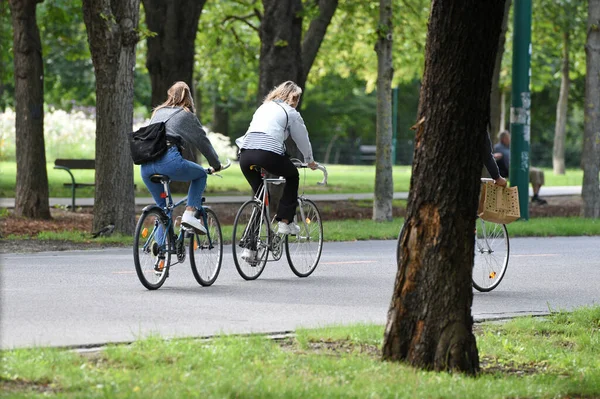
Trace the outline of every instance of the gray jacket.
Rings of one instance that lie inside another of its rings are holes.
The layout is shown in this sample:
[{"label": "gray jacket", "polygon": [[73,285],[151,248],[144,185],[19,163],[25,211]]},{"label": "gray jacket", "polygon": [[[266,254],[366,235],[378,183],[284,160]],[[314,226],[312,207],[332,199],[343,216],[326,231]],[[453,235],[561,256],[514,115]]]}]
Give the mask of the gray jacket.
[{"label": "gray jacket", "polygon": [[[192,113],[182,110],[172,117],[166,124],[166,134],[168,139],[182,145],[192,145],[205,156],[211,166],[216,169],[220,169],[221,165],[219,158],[208,138],[204,129],[197,117]],[[166,107],[157,110],[149,123],[163,122],[176,112],[182,107]]]}]

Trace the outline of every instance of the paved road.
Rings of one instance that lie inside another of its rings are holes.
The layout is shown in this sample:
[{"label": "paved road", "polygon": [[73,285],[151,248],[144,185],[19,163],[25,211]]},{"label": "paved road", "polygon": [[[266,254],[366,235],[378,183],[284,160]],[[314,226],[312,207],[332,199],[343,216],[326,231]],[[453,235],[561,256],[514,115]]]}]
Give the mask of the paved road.
[{"label": "paved road", "polygon": [[[1,348],[41,345],[81,345],[128,341],[156,332],[166,337],[183,336],[203,336],[220,333],[276,332],[292,330],[300,326],[312,327],[337,323],[367,322],[384,323],[395,276],[394,241],[326,243],[320,265],[312,277],[301,279],[294,276],[284,261],[270,263],[257,281],[247,282],[237,276],[228,247],[221,275],[213,287],[203,288],[196,284],[187,263],[174,268],[169,279],[160,290],[151,292],[144,289],[135,276],[130,250],[118,249],[27,254],[7,254],[3,256],[0,337]],[[511,244],[512,257],[506,277],[495,291],[485,294],[476,292],[473,309],[476,319],[502,317],[518,314],[533,314],[597,303],[600,299],[600,237],[544,238],[512,239]]]},{"label": "paved road", "polygon": [[[373,199],[374,193],[357,193],[355,194],[311,194],[310,198],[315,201],[335,201],[352,199],[357,200]],[[581,195],[581,186],[564,186],[546,187],[544,186],[540,192],[541,197],[554,196],[560,196]],[[250,195],[242,196],[221,196],[207,195],[207,204],[242,203],[248,199]],[[63,205],[64,206],[71,204],[71,198],[49,198],[49,206]],[[15,198],[0,198],[0,208],[14,208]],[[76,206],[93,206],[94,198],[76,198]],[[153,203],[153,200],[149,197],[137,197],[135,201],[137,205],[141,206]],[[397,192],[393,194],[394,199],[408,199],[408,192]],[[532,195],[531,187],[529,187],[529,195]]]}]

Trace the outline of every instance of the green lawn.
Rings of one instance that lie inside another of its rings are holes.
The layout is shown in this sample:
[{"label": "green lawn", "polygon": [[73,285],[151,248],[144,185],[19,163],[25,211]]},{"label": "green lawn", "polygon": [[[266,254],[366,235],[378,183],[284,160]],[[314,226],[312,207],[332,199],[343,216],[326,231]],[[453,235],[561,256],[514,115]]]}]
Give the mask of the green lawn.
[{"label": "green lawn", "polygon": [[[508,225],[509,237],[540,237],[563,236],[600,236],[600,221],[593,219],[585,219],[574,217],[564,218],[538,218],[527,221],[518,221]],[[396,219],[391,222],[383,223],[375,222],[369,219],[355,220],[342,220],[324,221],[324,241],[388,240],[396,239],[403,224],[403,219]],[[89,232],[67,231],[65,232],[43,232],[32,238],[44,240],[54,240],[80,242],[92,242],[107,245],[132,245],[134,239],[130,236],[115,235],[108,237],[103,237],[91,240]],[[231,241],[232,225],[222,225],[222,232],[224,240],[228,245]],[[27,236],[9,236],[4,239],[15,240],[27,238]]]},{"label": "green lawn", "polygon": [[43,348],[0,351],[0,387],[3,397],[174,398],[471,398],[600,398],[600,306],[578,309],[573,313],[559,312],[545,318],[519,318],[504,324],[484,324],[475,328],[482,372],[476,377],[418,370],[401,363],[381,362],[380,355],[384,327],[379,325],[332,326],[314,330],[299,330],[295,335],[280,342],[260,336],[222,336],[210,340],[145,338],[130,345],[112,345],[98,353],[83,355],[68,350]]},{"label": "green lawn", "polygon": [[[301,171],[301,182],[306,181],[306,193],[358,193],[373,192],[374,188],[375,166],[346,165],[328,165],[329,183],[326,187],[315,185],[321,178],[321,171]],[[229,169],[223,172],[223,179],[209,176],[207,190],[207,194],[234,194],[249,193],[249,186],[236,164]],[[71,197],[70,189],[63,186],[64,183],[70,182],[70,178],[66,171],[53,169],[53,164],[47,164],[48,177],[51,197]],[[0,162],[0,197],[14,197],[16,177],[16,164],[12,162]],[[582,185],[582,171],[574,169],[568,170],[565,176],[554,176],[550,168],[545,171],[546,185],[551,186]],[[411,166],[395,166],[393,171],[394,185],[394,191],[399,192],[409,191]],[[94,170],[77,170],[73,172],[77,182],[90,183],[94,181]],[[139,166],[135,166],[134,173],[137,189],[136,196],[150,196],[140,177]],[[93,188],[77,189],[77,197],[93,197]]]}]

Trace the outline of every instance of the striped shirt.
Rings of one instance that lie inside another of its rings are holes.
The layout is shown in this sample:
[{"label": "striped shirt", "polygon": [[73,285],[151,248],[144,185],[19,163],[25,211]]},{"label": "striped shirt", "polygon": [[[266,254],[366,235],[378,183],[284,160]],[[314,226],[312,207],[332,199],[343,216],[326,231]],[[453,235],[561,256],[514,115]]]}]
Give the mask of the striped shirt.
[{"label": "striped shirt", "polygon": [[242,140],[236,140],[240,149],[259,149],[273,152],[280,155],[285,155],[285,140],[291,136],[304,157],[304,161],[309,163],[314,161],[313,157],[312,148],[308,135],[308,131],[300,114],[296,109],[283,102],[270,101],[263,104],[256,110],[254,114],[248,130]]}]

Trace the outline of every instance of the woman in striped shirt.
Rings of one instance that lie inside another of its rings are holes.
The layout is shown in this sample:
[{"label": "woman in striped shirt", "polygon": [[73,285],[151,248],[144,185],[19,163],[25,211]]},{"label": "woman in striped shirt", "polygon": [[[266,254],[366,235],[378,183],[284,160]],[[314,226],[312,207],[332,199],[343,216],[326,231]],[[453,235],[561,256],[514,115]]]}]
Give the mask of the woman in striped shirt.
[{"label": "woman in striped shirt", "polygon": [[249,168],[253,165],[260,166],[273,174],[285,177],[286,181],[284,191],[279,203],[276,220],[279,221],[278,232],[284,234],[297,234],[300,230],[299,226],[292,222],[296,211],[299,179],[298,171],[289,158],[285,153],[285,140],[290,136],[304,156],[304,160],[312,170],[318,167],[313,158],[312,148],[304,122],[300,114],[296,109],[302,93],[302,89],[292,81],[286,81],[275,88],[267,95],[262,104],[255,112],[249,127],[240,146],[240,166],[243,173],[255,193],[259,190],[262,180],[260,174]]}]

